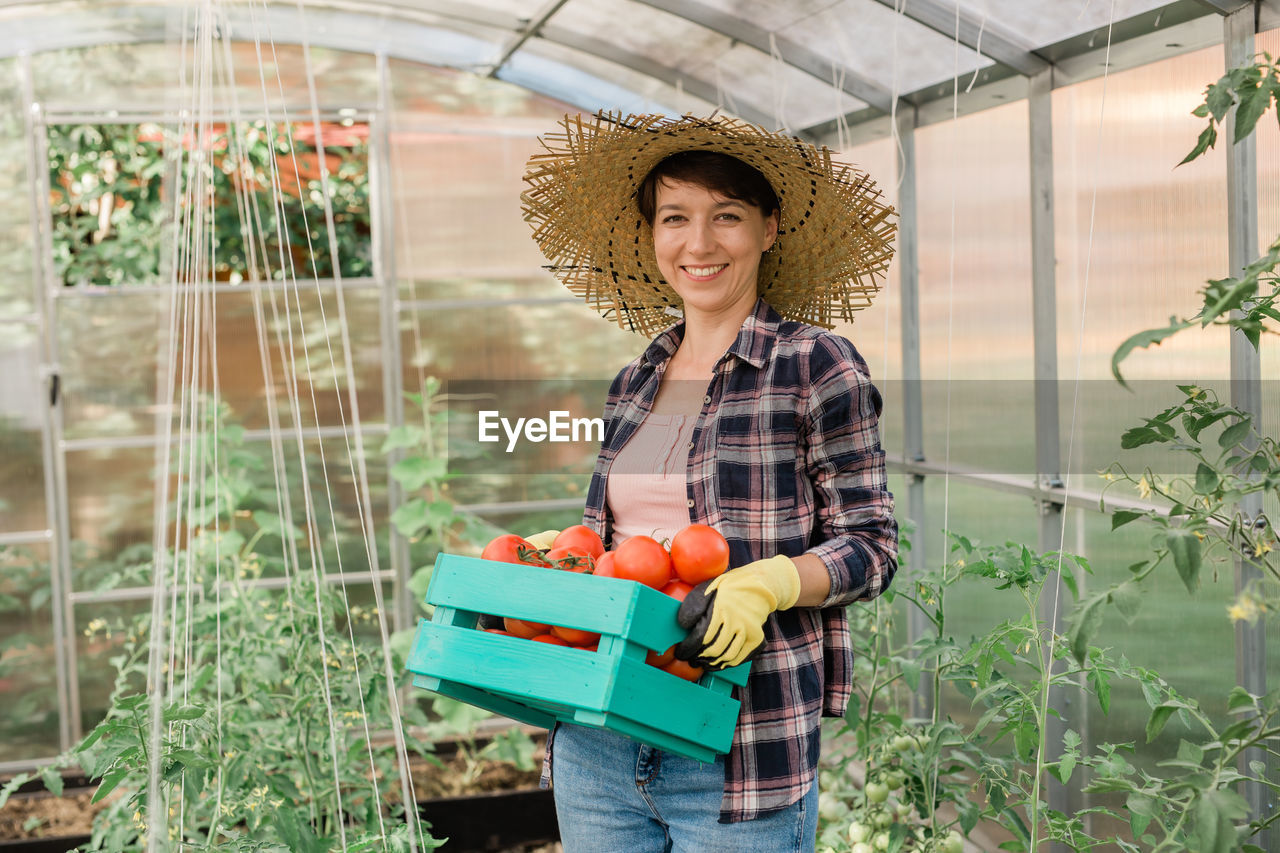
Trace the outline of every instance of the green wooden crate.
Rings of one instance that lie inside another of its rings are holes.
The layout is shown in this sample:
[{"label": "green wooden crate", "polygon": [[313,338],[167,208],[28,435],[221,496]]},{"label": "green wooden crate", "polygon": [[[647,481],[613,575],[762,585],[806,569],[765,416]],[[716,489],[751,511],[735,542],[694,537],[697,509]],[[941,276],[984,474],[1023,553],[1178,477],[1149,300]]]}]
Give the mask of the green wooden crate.
[{"label": "green wooden crate", "polygon": [[[740,703],[731,696],[733,687],[745,684],[750,664],[706,675],[696,685],[644,663],[649,650],[661,652],[685,637],[675,618],[678,602],[662,593],[632,581],[442,554],[437,559],[425,600],[436,607],[431,621],[421,620],[408,664],[416,685],[520,721],[549,728],[559,721],[610,729],[650,745],[708,762],[730,748]],[[598,651],[558,646],[477,630],[476,623],[482,612],[601,633]]]}]

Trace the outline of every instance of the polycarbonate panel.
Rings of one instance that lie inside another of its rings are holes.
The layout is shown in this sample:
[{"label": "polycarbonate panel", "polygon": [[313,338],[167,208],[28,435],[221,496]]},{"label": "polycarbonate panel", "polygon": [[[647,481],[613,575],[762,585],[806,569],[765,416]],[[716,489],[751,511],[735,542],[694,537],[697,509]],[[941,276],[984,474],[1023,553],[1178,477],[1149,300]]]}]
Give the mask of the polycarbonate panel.
[{"label": "polycarbonate panel", "polygon": [[[588,112],[620,109],[626,112],[654,111],[651,101],[647,95],[613,81],[620,76],[615,69],[603,77],[582,70],[590,61],[581,59],[581,53],[543,42],[535,49],[517,51],[499,71],[498,75],[502,80],[540,92],[550,97],[571,103]],[[651,78],[635,79],[641,75],[631,75],[634,80],[647,89],[652,85]]]},{"label": "polycarbonate panel", "polygon": [[0,695],[4,696],[4,712],[0,714],[0,762],[53,756],[59,753],[58,701],[55,674],[55,640],[52,629],[51,577],[48,546],[32,545],[0,546]]},{"label": "polycarbonate panel", "polygon": [[[523,221],[519,198],[524,188],[523,177],[526,160],[540,148],[535,137],[478,133],[445,133],[435,129],[416,130],[412,116],[398,115],[392,134],[392,185],[398,189],[395,198],[396,269],[400,277],[439,277],[499,275],[506,271],[526,275],[546,262],[532,239],[532,229]],[[549,117],[542,126],[544,133],[556,130],[555,120]],[[458,292],[456,298],[466,298],[466,292]]]},{"label": "polycarbonate panel", "polygon": [[1018,102],[916,131],[921,364],[926,456],[931,462],[977,468],[1030,481],[1035,473],[1035,436],[1028,132],[1027,103]]},{"label": "polycarbonate panel", "polygon": [[1020,40],[1030,46],[1039,47],[1056,43],[1099,27],[1106,27],[1111,20],[1121,21],[1141,13],[1168,5],[1168,0],[1066,0],[1050,2],[1028,2],[1024,0],[957,0],[962,9],[980,20],[986,19],[1019,36]]},{"label": "polycarbonate panel", "polygon": [[[901,381],[902,374],[900,262],[895,258],[880,292],[875,297],[872,305],[860,312],[854,322],[836,324],[835,331],[849,339],[867,362],[873,380],[884,396],[884,408],[880,420],[882,443],[888,453],[902,453],[903,399]],[[834,158],[868,172],[876,182],[886,201],[896,209],[900,209],[896,164],[897,150],[893,138],[886,138],[834,153]],[[894,245],[901,246],[900,232]]]},{"label": "polycarbonate panel", "polygon": [[[588,75],[588,87],[580,94],[569,92],[566,87],[572,80],[568,77],[550,86],[548,80],[535,81],[531,76],[526,83],[538,82],[538,89],[549,95],[557,95],[567,102],[576,103],[588,111],[596,109],[637,113],[683,114],[687,112],[709,115],[716,105],[686,91],[682,85],[672,85],[621,64],[621,57],[617,62],[595,56],[576,49],[544,40],[538,40],[529,43],[500,74],[501,78],[515,82],[521,74],[531,74],[534,69],[525,61],[532,58],[558,66],[576,69],[572,76]],[[589,95],[593,99],[585,102],[582,95]]]},{"label": "polycarbonate panel", "polygon": [[[82,49],[69,49],[36,54],[32,59],[37,98],[47,111],[156,110],[190,107],[190,91],[185,92],[177,69],[185,66],[190,75],[195,61],[177,42],[133,44],[104,44]],[[276,119],[286,106],[294,113],[311,105],[303,50],[299,45],[271,44],[263,35],[260,47],[251,42],[233,42],[225,53],[221,41],[214,46],[212,71],[217,82],[210,88],[211,104],[214,110],[231,110],[234,104],[247,113],[270,109]],[[359,105],[371,108],[376,102],[376,70],[373,56],[312,46],[310,55],[318,102],[322,109]]]},{"label": "polycarbonate panel", "polygon": [[[124,573],[123,587],[151,584],[148,563],[154,537],[153,510],[156,491],[153,476],[156,449],[149,447],[68,452],[68,499],[74,588],[90,590],[115,573]],[[368,572],[356,482],[358,473],[348,449],[358,450],[354,438],[302,439],[286,432],[282,439],[283,470],[278,476],[267,439],[222,443],[219,456],[251,487],[242,508],[277,514],[278,481],[288,490],[295,525],[305,531],[309,497],[315,532],[320,538],[325,572]],[[364,436],[374,528],[377,532],[381,569],[389,568],[385,542],[389,530],[386,507],[386,467],[381,454],[382,435]],[[192,517],[188,508],[213,499],[211,486],[196,494],[193,504],[187,503],[187,484],[191,478],[190,458],[176,444],[171,452],[170,501],[176,503],[181,485],[184,518]],[[258,546],[265,577],[282,575],[280,537],[267,535]],[[300,454],[304,454],[307,476],[304,484]],[[167,535],[170,548],[174,540],[172,525]],[[304,554],[300,559],[310,566],[310,557]],[[303,538],[298,546],[305,550],[308,541]],[[255,528],[243,521],[251,534]]]},{"label": "polycarbonate panel", "polygon": [[0,207],[0,268],[6,271],[0,278],[0,321],[29,316],[36,310],[31,220],[32,200],[29,178],[29,152],[19,74],[19,60],[0,60],[0,194],[8,201]]},{"label": "polycarbonate panel", "polygon": [[[351,419],[336,293],[329,287],[318,294],[314,282],[299,281],[297,292],[264,290],[261,297],[263,325],[258,329],[251,292],[220,292],[211,297],[200,311],[214,310],[217,332],[218,380],[222,401],[246,428],[259,429],[269,426],[267,384],[259,348],[260,333],[265,339],[275,400],[282,425],[335,426]],[[155,434],[158,377],[168,371],[168,298],[156,293],[121,292],[84,296],[70,295],[58,302],[65,433],[68,438],[98,438]],[[374,289],[349,289],[344,297],[361,418],[371,423],[382,419],[382,359],[378,293]],[[290,402],[288,383],[294,376],[301,380],[295,404]],[[184,359],[181,349],[174,355],[174,371],[183,371]],[[206,373],[201,388],[212,388],[212,377]],[[209,349],[199,356],[208,365]],[[175,395],[175,406],[181,405],[181,391]]]},{"label": "polycarbonate panel", "polygon": [[567,106],[538,95],[527,89],[497,80],[486,80],[465,72],[390,58],[387,63],[389,76],[387,97],[392,113],[393,142],[395,132],[403,128],[431,126],[440,132],[472,131],[479,134],[499,135],[534,136],[553,120],[567,111]]},{"label": "polycarbonate panel", "polygon": [[[1226,168],[1223,143],[1191,164],[1176,166],[1194,146],[1205,121],[1189,114],[1202,99],[1205,86],[1222,76],[1222,48],[1212,48],[1057,90],[1053,95],[1059,362],[1062,395],[1063,455],[1072,454],[1071,470],[1086,489],[1103,486],[1096,473],[1118,458],[1135,471],[1150,463],[1165,472],[1187,470],[1188,461],[1158,448],[1120,452],[1120,433],[1162,410],[1179,396],[1173,383],[1224,380],[1230,375],[1228,337],[1222,329],[1190,330],[1163,342],[1159,347],[1135,351],[1121,366],[1135,393],[1121,390],[1111,377],[1111,356],[1126,338],[1145,329],[1167,326],[1170,315],[1191,316],[1203,303],[1196,290],[1227,273]],[[1073,439],[1068,428],[1074,415],[1078,427]]]},{"label": "polycarbonate panel", "polygon": [[728,36],[700,25],[686,18],[660,10],[634,0],[572,0],[551,19],[550,24],[556,28],[615,44],[622,50],[643,56],[657,64],[711,79],[711,75],[701,71],[731,48],[732,42]]},{"label": "polycarbonate panel", "polygon": [[[911,92],[990,65],[990,61],[971,50],[873,0],[841,0],[796,21],[779,32],[793,41],[804,45],[865,78],[877,82],[886,91]],[[732,0],[716,0],[716,5],[729,8]]]},{"label": "polycarbonate panel", "polygon": [[32,324],[0,324],[0,417],[0,533],[47,529],[49,523],[46,507],[42,434],[48,392],[40,378],[41,355],[37,328]]},{"label": "polycarbonate panel", "polygon": [[766,129],[783,128],[795,131],[828,120],[838,107],[848,111],[864,107],[863,103],[777,58],[741,44],[735,44],[729,51],[704,68],[692,69],[701,76],[714,81],[729,112],[742,113],[748,108],[773,118]]}]

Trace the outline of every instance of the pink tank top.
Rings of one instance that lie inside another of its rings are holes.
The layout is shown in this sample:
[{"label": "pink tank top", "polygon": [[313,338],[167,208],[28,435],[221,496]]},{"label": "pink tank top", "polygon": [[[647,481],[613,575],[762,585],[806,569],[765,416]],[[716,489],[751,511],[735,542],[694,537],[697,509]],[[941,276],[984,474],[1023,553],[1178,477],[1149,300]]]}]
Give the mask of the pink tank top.
[{"label": "pink tank top", "polygon": [[613,547],[633,536],[648,535],[660,541],[671,538],[690,523],[686,483],[688,458],[697,415],[661,415],[650,413],[612,462],[606,485],[606,500],[613,519]]}]

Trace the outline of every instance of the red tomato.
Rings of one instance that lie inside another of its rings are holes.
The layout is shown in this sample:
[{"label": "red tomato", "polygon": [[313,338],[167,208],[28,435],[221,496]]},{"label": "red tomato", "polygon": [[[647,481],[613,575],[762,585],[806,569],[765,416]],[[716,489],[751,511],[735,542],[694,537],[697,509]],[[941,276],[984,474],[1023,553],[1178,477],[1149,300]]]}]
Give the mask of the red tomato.
[{"label": "red tomato", "polygon": [[712,579],[727,570],[730,556],[728,543],[720,533],[707,525],[692,524],[677,533],[671,543],[671,557],[676,575],[683,581],[693,585]]},{"label": "red tomato", "polygon": [[553,549],[568,546],[582,547],[593,559],[597,559],[606,552],[603,543],[598,535],[587,526],[580,524],[572,526],[561,531],[552,544]]},{"label": "red tomato", "polygon": [[646,657],[646,663],[660,668],[664,668],[674,660],[675,645],[673,645],[664,652],[660,653],[653,651],[649,651]]},{"label": "red tomato", "polygon": [[615,557],[615,552],[611,551],[604,553],[601,557],[597,558],[595,562],[593,573],[598,576],[609,577],[616,577],[616,571],[614,563]]},{"label": "red tomato", "polygon": [[586,646],[598,642],[601,634],[562,626],[551,626],[550,633],[554,636],[558,637],[575,646]]},{"label": "red tomato", "polygon": [[685,661],[674,658],[672,662],[661,668],[665,671],[684,679],[695,682],[699,680],[705,671],[702,668],[696,667]]},{"label": "red tomato", "polygon": [[586,550],[576,545],[554,547],[544,556],[553,568],[580,573],[589,572],[593,564],[592,558]]},{"label": "red tomato", "polygon": [[532,544],[516,534],[504,534],[493,539],[486,546],[481,554],[482,559],[519,564],[545,566],[546,564]]},{"label": "red tomato", "polygon": [[637,581],[655,589],[661,589],[672,578],[671,557],[662,545],[650,537],[641,535],[628,539],[616,549],[614,562],[616,577]]},{"label": "red tomato", "polygon": [[504,617],[504,624],[507,632],[513,635],[527,639],[531,639],[539,635],[547,633],[551,629],[549,625],[541,623],[523,621],[507,617]]},{"label": "red tomato", "polygon": [[669,596],[674,598],[679,601],[683,601],[687,595],[694,588],[690,584],[678,579],[674,579],[667,583],[660,591]]},{"label": "red tomato", "polygon": [[484,629],[486,632],[491,633],[508,636],[514,636],[505,630],[496,628],[487,628],[489,629]]},{"label": "red tomato", "polygon": [[536,642],[540,642],[560,646],[569,646],[570,644],[564,640],[551,634],[539,634],[531,639]]}]

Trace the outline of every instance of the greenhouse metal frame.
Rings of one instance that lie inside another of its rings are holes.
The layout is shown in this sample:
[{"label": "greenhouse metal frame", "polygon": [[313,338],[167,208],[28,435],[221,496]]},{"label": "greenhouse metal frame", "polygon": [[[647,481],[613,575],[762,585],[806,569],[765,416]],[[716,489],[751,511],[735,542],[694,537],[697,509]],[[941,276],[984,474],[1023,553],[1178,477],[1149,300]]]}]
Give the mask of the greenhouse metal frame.
[{"label": "greenhouse metal frame", "polygon": [[[1059,449],[1062,418],[1055,390],[1059,376],[1055,289],[1054,204],[1051,93],[1057,88],[1114,72],[1216,44],[1224,46],[1224,69],[1252,59],[1255,33],[1280,26],[1280,4],[1274,1],[1176,0],[1115,23],[1109,36],[1097,28],[1034,50],[1000,24],[941,0],[874,1],[992,61],[987,67],[895,97],[892,88],[851,67],[839,68],[799,40],[778,35],[718,4],[696,0],[634,0],[773,57],[836,90],[858,105],[843,114],[794,129],[798,136],[835,146],[838,129],[849,146],[895,134],[899,141],[900,173],[898,264],[900,272],[904,446],[889,464],[908,479],[907,515],[926,528],[925,478],[942,477],[1028,498],[1039,508],[1041,551],[1060,548],[1063,509],[1098,510],[1100,493],[1064,485]],[[1032,293],[1035,358],[1036,482],[984,471],[951,469],[925,456],[920,378],[920,342],[914,133],[915,129],[1025,97],[1029,105],[1031,184]],[[511,60],[537,42],[549,43],[657,80],[712,105],[722,99],[717,84],[562,23],[582,0],[552,0],[524,18],[480,3],[408,1],[360,4],[308,3],[305,14],[283,6],[271,9],[270,30],[273,41],[375,54],[379,77],[379,104],[360,107],[370,126],[370,195],[374,218],[375,276],[341,282],[342,287],[379,291],[386,424],[366,427],[376,435],[404,422],[397,326],[404,311],[457,307],[451,302],[406,303],[397,294],[386,114],[387,61],[392,58],[441,64],[418,48],[453,26],[467,39],[479,30],[509,32],[496,58],[472,71],[500,79],[510,78]],[[74,20],[14,17],[8,24],[17,35],[0,45],[0,57],[20,56],[31,175],[31,217],[42,230],[37,244],[36,315],[28,318],[43,331],[41,377],[50,402],[42,429],[48,528],[0,533],[0,545],[47,544],[53,563],[60,741],[64,750],[80,737],[74,608],[85,603],[150,597],[149,587],[100,593],[72,590],[66,473],[68,451],[113,446],[110,440],[64,438],[58,392],[57,317],[63,299],[100,298],[97,294],[60,293],[51,272],[50,220],[44,128],[58,121],[115,122],[158,118],[87,104],[80,110],[45,112],[33,93],[29,56],[42,51],[100,43],[161,41],[174,38],[161,8],[142,5],[114,28],[111,7]],[[1230,147],[1227,172],[1229,260],[1233,274],[1258,255],[1257,154],[1253,138]],[[1253,693],[1266,692],[1267,638],[1262,620],[1235,624],[1236,680]],[[1231,340],[1231,403],[1262,419],[1260,355],[1237,333]],[[373,575],[348,575],[349,581],[393,580],[398,626],[412,617],[404,586],[409,569],[406,543],[393,535],[391,567]],[[566,100],[571,82],[551,76],[541,82],[526,75],[512,82]],[[738,101],[735,113],[759,124],[772,125],[775,117],[763,106]],[[1051,806],[1067,811],[1079,793],[1057,786],[1049,796]],[[237,4],[224,7],[232,36],[247,25]],[[479,513],[505,514],[534,504],[471,506]],[[938,559],[921,543],[912,553],[913,568]],[[1141,501],[1107,496],[1110,508],[1149,508]],[[0,13],[31,12],[45,3],[6,3]],[[934,699],[923,686],[917,697],[919,713],[928,712]],[[609,106],[588,95],[576,104],[589,112]],[[1250,580],[1248,567],[1236,561],[1236,588]],[[15,770],[41,763],[23,760],[0,765],[0,770]],[[1260,810],[1264,789],[1248,791],[1251,806]],[[1241,507],[1247,517],[1262,513],[1260,500]],[[136,447],[152,445],[154,438],[117,440]],[[1065,723],[1058,720],[1049,741],[1060,743]],[[401,499],[397,485],[388,480],[391,506]],[[288,111],[309,118],[309,107]],[[323,427],[307,437],[323,438]]]}]

